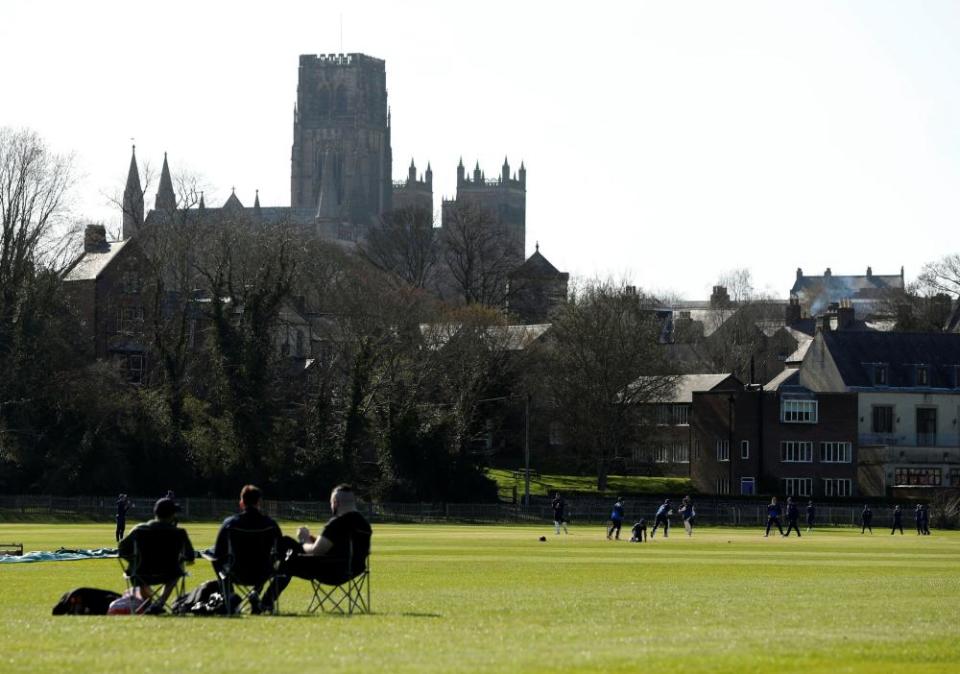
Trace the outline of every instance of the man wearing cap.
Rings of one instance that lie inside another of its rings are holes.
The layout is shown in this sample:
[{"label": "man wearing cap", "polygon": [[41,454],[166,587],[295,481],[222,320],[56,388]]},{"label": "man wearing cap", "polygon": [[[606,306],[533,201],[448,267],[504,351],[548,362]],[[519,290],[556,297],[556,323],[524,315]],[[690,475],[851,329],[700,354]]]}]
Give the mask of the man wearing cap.
[{"label": "man wearing cap", "polygon": [[[193,564],[195,557],[195,552],[187,532],[177,526],[176,517],[179,508],[174,500],[165,497],[156,501],[153,509],[154,518],[148,522],[139,524],[125,537],[118,544],[118,557],[130,561],[134,560],[136,545],[136,539],[140,532],[147,530],[167,530],[177,532],[172,537],[172,544],[178,546],[180,550],[180,559],[188,564]],[[179,579],[175,579],[165,584],[162,595],[156,603],[159,606],[163,606],[170,594],[174,590]]]}]

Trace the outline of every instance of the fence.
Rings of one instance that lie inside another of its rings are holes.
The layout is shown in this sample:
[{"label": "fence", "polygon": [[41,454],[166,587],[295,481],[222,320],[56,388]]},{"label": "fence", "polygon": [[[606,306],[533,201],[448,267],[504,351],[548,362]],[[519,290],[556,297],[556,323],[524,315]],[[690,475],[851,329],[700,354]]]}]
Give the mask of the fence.
[{"label": "fence", "polygon": [[[529,506],[505,503],[480,504],[360,503],[359,510],[373,522],[422,523],[541,523],[553,521],[549,499],[535,498]],[[70,497],[27,495],[0,495],[0,522],[8,515],[60,518],[76,516],[105,520],[115,517],[115,498],[82,496]],[[694,501],[698,525],[734,526],[760,526],[766,523],[766,503],[702,499]],[[301,522],[322,522],[330,518],[329,502],[323,501],[283,501],[271,500],[264,503],[264,512],[277,519]],[[186,521],[218,521],[237,511],[237,499],[185,497],[177,499],[181,509],[180,519]],[[611,500],[574,499],[569,501],[567,510],[572,523],[600,525],[609,519]],[[818,526],[859,526],[861,506],[817,503],[816,518]],[[626,522],[631,523],[644,517],[650,525],[662,498],[629,499],[625,503]],[[134,506],[127,515],[132,523],[150,518],[154,498],[131,497]],[[877,528],[890,527],[893,519],[892,508],[875,507],[873,523]],[[902,519],[905,527],[913,526],[913,509],[905,506]],[[801,520],[805,519],[804,504],[801,504]]]}]

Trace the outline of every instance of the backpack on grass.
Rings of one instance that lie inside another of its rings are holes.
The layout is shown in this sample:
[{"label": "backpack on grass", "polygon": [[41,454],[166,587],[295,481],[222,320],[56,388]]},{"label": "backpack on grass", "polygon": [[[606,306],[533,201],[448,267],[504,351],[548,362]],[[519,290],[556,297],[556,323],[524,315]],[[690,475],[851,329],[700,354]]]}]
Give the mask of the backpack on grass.
[{"label": "backpack on grass", "polygon": [[52,610],[52,615],[106,615],[110,604],[122,595],[115,592],[98,589],[81,587],[69,591],[62,596]]},{"label": "backpack on grass", "polygon": [[[228,613],[221,591],[219,583],[215,579],[201,584],[175,601],[172,606],[173,614],[208,615],[223,615]],[[231,613],[240,602],[240,597],[234,593],[231,598]]]}]

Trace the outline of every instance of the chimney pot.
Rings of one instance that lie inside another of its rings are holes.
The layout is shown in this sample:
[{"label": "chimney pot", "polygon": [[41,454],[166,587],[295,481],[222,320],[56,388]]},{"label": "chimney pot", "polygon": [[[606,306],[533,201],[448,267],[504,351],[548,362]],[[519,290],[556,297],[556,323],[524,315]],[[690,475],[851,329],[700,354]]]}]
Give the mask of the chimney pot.
[{"label": "chimney pot", "polygon": [[828,277],[832,276],[832,272],[830,267],[827,267],[824,273],[824,276]]},{"label": "chimney pot", "polygon": [[98,252],[102,250],[106,247],[106,231],[103,225],[91,224],[86,226],[84,233],[84,252]]}]

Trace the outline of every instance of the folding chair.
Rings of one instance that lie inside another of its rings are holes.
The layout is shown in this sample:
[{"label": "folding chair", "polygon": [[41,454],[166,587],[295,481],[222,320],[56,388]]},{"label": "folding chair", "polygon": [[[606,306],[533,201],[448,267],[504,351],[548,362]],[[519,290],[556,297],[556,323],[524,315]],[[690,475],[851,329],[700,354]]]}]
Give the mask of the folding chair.
[{"label": "folding chair", "polygon": [[370,549],[370,532],[351,537],[348,548],[348,554],[343,567],[344,571],[342,577],[328,576],[324,578],[310,578],[313,596],[308,607],[308,613],[322,612],[344,614],[371,613],[369,553]]},{"label": "folding chair", "polygon": [[[279,563],[277,545],[279,540],[276,529],[270,528],[254,530],[235,528],[229,528],[226,533],[227,537],[227,556],[218,569],[221,590],[228,613],[238,614],[247,609],[254,613],[259,611],[260,591],[268,583],[273,587]],[[272,599],[273,613],[279,612],[278,599],[275,595]],[[235,591],[241,600],[235,607],[231,605]]]},{"label": "folding chair", "polygon": [[173,601],[185,594],[185,580],[188,574],[184,569],[183,544],[183,531],[175,528],[154,528],[142,527],[134,530],[131,534],[133,545],[132,554],[129,559],[120,559],[128,589],[140,588],[144,599],[137,613],[170,610]]}]

